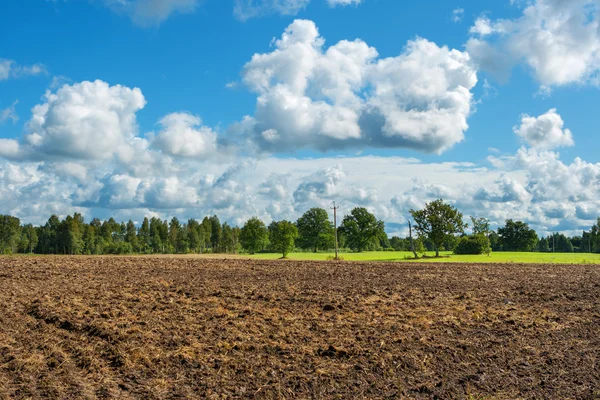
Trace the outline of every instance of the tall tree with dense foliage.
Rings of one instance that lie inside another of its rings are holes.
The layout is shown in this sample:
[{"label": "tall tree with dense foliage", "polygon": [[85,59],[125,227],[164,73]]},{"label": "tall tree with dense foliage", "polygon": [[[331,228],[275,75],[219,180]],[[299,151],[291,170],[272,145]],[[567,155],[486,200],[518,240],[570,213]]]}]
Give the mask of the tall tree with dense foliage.
[{"label": "tall tree with dense foliage", "polygon": [[35,228],[32,224],[28,224],[22,227],[22,231],[20,247],[22,252],[32,253],[36,247],[38,243],[38,236],[37,232]]},{"label": "tall tree with dense foliage", "polygon": [[159,253],[163,251],[163,242],[161,236],[161,231],[162,221],[156,217],[152,217],[150,221],[150,239],[151,251],[154,253]]},{"label": "tall tree with dense foliage", "polygon": [[222,236],[222,227],[219,219],[217,215],[213,215],[210,219],[211,227],[211,231],[210,240],[212,249],[214,253],[219,252],[220,243]]},{"label": "tall tree with dense foliage", "polygon": [[467,226],[463,220],[463,214],[450,204],[444,203],[441,199],[426,204],[424,210],[411,210],[410,212],[415,222],[415,228],[419,236],[427,238],[431,241],[436,252],[436,257],[439,257],[439,252],[445,241],[447,241],[449,236],[453,236],[457,234],[462,233]]},{"label": "tall tree with dense foliage", "polygon": [[131,220],[129,220],[126,226],[126,229],[125,242],[130,244],[132,248],[133,251],[135,252],[139,251],[139,243],[137,233],[137,229],[134,222]]},{"label": "tall tree with dense foliage", "polygon": [[548,238],[548,243],[551,248],[551,252],[562,253],[570,253],[574,252],[573,244],[571,242],[564,234],[559,233],[555,233]]},{"label": "tall tree with dense foliage", "polygon": [[169,243],[171,250],[176,250],[177,248],[177,243],[179,232],[182,228],[178,218],[174,217],[170,220],[169,227]]},{"label": "tall tree with dense foliage", "polygon": [[186,254],[189,250],[188,234],[188,230],[186,225],[182,225],[184,226],[181,226],[177,233],[175,245],[175,249],[176,253],[182,254]]},{"label": "tall tree with dense foliage", "polygon": [[97,245],[96,236],[96,231],[94,225],[90,224],[85,224],[83,231],[83,254],[91,255],[94,254],[99,254]]},{"label": "tall tree with dense foliage", "polygon": [[269,243],[269,232],[264,223],[255,216],[246,222],[240,233],[240,242],[244,249],[253,254],[266,248]]},{"label": "tall tree with dense foliage", "polygon": [[282,254],[283,258],[286,258],[289,253],[294,250],[295,240],[299,237],[298,228],[291,222],[284,220],[282,221],[276,222],[270,232],[270,241],[273,249],[277,252]]},{"label": "tall tree with dense foliage", "polygon": [[201,241],[200,232],[201,234],[200,225],[195,219],[189,219],[186,227],[187,235],[187,239],[189,250],[195,253],[202,253],[203,247],[203,238]]},{"label": "tall tree with dense foliage", "polygon": [[537,247],[537,251],[540,252],[547,253],[552,251],[549,244],[549,240],[548,239],[543,237],[540,240]]},{"label": "tall tree with dense foliage", "polygon": [[0,215],[0,254],[13,253],[17,252],[21,234],[21,229],[20,222],[19,218],[14,217],[7,215]]},{"label": "tall tree with dense foliage", "polygon": [[326,210],[321,208],[312,208],[306,212],[298,219],[296,223],[299,235],[297,242],[299,247],[303,249],[311,249],[316,253],[319,249],[323,250],[332,248],[334,244],[334,230],[333,225],[329,219],[329,216]]},{"label": "tall tree with dense foliage", "polygon": [[371,246],[376,245],[376,242],[385,231],[383,221],[377,220],[375,216],[363,207],[357,207],[352,210],[350,214],[345,216],[340,227],[340,231],[345,235],[346,245],[355,251],[360,252],[367,250]]},{"label": "tall tree with dense foliage", "polygon": [[514,221],[510,219],[506,221],[505,226],[498,229],[498,234],[500,238],[500,243],[503,251],[518,251],[523,252],[535,250],[538,244],[538,237],[535,231],[530,228],[528,224],[521,221]]},{"label": "tall tree with dense foliage", "polygon": [[598,218],[597,222],[592,228],[589,234],[589,238],[590,242],[588,247],[591,247],[592,252],[595,253],[600,253],[600,218]]},{"label": "tall tree with dense foliage", "polygon": [[231,227],[228,223],[223,223],[222,230],[221,248],[221,252],[228,253],[237,253],[239,244],[239,229],[235,227]]},{"label": "tall tree with dense foliage", "polygon": [[482,252],[477,254],[487,254],[488,256],[491,254],[492,248],[490,238],[490,222],[487,218],[479,217],[479,218],[471,216],[472,225],[474,240],[472,243],[475,242],[483,246]]},{"label": "tall tree with dense foliage", "polygon": [[76,212],[73,216],[67,216],[61,225],[61,235],[62,249],[64,254],[68,254],[75,255],[83,253],[84,245],[83,239],[84,223],[84,219],[82,215]]},{"label": "tall tree with dense foliage", "polygon": [[142,253],[146,253],[150,252],[151,244],[150,225],[149,218],[145,217],[140,228],[139,228],[137,236],[138,238],[138,244],[139,248]]}]

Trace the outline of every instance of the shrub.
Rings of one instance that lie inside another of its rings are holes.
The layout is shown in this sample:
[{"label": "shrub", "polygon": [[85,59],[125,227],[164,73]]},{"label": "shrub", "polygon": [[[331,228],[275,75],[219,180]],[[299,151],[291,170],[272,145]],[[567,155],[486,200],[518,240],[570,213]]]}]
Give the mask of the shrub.
[{"label": "shrub", "polygon": [[484,254],[488,246],[488,239],[483,235],[473,235],[471,236],[462,237],[457,245],[454,250],[454,253],[458,255],[477,255]]}]

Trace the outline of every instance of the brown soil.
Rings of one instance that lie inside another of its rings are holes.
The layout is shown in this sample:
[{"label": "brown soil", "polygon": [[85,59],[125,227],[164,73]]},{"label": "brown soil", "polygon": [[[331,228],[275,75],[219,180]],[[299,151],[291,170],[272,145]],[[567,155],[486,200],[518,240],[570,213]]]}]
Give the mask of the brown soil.
[{"label": "brown soil", "polygon": [[0,399],[75,398],[158,399],[169,398],[337,398],[341,399],[448,398],[467,399],[562,398],[583,399],[600,398],[600,266],[411,264],[220,260],[160,257],[0,257]]}]

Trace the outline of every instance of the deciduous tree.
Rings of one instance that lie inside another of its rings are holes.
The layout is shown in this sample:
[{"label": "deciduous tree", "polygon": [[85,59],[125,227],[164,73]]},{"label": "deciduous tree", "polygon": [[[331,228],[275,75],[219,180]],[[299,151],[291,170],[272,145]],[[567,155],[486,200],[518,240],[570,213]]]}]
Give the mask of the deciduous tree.
[{"label": "deciduous tree", "polygon": [[296,223],[299,235],[298,241],[298,246],[303,249],[312,249],[315,253],[320,249],[325,249],[332,248],[334,244],[334,231],[333,224],[330,222],[328,214],[326,210],[321,208],[312,208],[306,212],[298,219]]},{"label": "deciduous tree", "polygon": [[436,257],[439,257],[439,251],[448,237],[459,233],[463,233],[467,226],[463,220],[463,215],[454,207],[444,202],[440,199],[426,204],[424,210],[411,210],[410,212],[415,222],[415,228],[419,236],[428,238],[432,243],[436,252]]},{"label": "deciduous tree", "polygon": [[345,235],[346,243],[352,250],[360,252],[367,250],[369,246],[374,244],[374,241],[381,237],[385,230],[383,221],[377,220],[376,217],[365,208],[361,207],[357,207],[352,210],[350,214],[345,216],[340,227],[340,231]]},{"label": "deciduous tree", "polygon": [[240,242],[245,250],[253,254],[266,248],[269,242],[268,238],[269,234],[268,229],[262,221],[255,216],[246,222],[240,233]]},{"label": "deciduous tree", "polygon": [[298,229],[294,224],[285,220],[284,221],[276,222],[270,232],[270,238],[271,244],[274,250],[282,254],[285,259],[290,252],[293,251],[296,238],[298,238]]},{"label": "deciduous tree", "polygon": [[532,251],[536,249],[538,242],[538,237],[535,231],[530,228],[528,224],[521,221],[514,221],[510,219],[506,221],[505,226],[498,229],[498,234],[500,238],[500,242],[503,251]]}]

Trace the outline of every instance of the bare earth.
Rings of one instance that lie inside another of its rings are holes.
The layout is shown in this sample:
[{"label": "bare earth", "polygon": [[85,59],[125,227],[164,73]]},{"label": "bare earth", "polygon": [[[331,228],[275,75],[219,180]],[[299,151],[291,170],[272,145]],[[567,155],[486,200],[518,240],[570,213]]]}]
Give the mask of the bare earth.
[{"label": "bare earth", "polygon": [[55,398],[92,398],[145,399],[182,398],[351,398],[386,399],[403,398],[513,399],[518,398],[600,398],[600,266],[409,264],[308,262],[147,257],[0,257],[0,399]]}]

